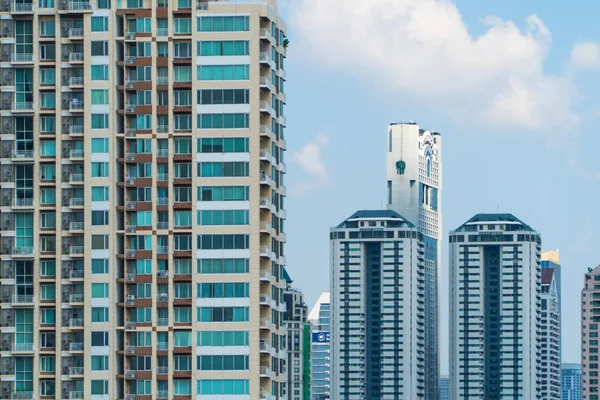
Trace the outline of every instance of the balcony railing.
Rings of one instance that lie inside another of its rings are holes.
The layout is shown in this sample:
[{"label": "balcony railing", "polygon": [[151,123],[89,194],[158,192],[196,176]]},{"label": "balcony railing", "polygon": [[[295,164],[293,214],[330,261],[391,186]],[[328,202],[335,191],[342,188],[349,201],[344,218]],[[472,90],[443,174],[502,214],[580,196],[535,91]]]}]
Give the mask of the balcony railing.
[{"label": "balcony railing", "polygon": [[12,255],[33,255],[34,253],[34,247],[32,246],[21,246],[17,247],[13,247],[12,251]]},{"label": "balcony railing", "polygon": [[168,133],[169,127],[168,129],[168,125],[158,125],[157,130],[158,133]]},{"label": "balcony railing", "polygon": [[84,198],[72,198],[70,199],[69,200],[69,205],[73,207],[74,206],[84,206]]},{"label": "balcony railing", "polygon": [[33,207],[34,205],[34,199],[28,198],[17,198],[13,200],[13,207]]},{"label": "balcony railing", "polygon": [[82,37],[84,33],[84,32],[83,28],[70,28],[68,32],[68,36],[71,37]]},{"label": "balcony railing", "polygon": [[32,351],[34,350],[34,346],[33,343],[13,343],[12,347],[12,351],[15,352],[21,352]]},{"label": "balcony railing", "polygon": [[157,326],[168,326],[169,322],[168,323],[168,318],[158,318],[157,321]]},{"label": "balcony railing", "polygon": [[93,10],[93,6],[90,2],[84,1],[75,1],[71,2],[68,2],[67,6],[67,10],[72,11],[80,11]]},{"label": "balcony railing", "polygon": [[72,303],[80,303],[84,301],[84,295],[82,294],[73,294],[69,295],[69,302]]},{"label": "balcony railing", "polygon": [[72,279],[80,279],[84,278],[84,271],[82,270],[71,270],[69,274],[69,278]]},{"label": "balcony railing", "polygon": [[164,182],[169,180],[169,174],[167,173],[158,173],[157,176],[157,181],[159,181]]},{"label": "balcony railing", "polygon": [[84,228],[84,222],[74,221],[72,222],[70,222],[69,227],[70,230],[83,230]]},{"label": "balcony railing", "polygon": [[157,205],[167,205],[169,204],[169,200],[168,197],[161,197],[157,199]]},{"label": "balcony railing", "polygon": [[34,110],[35,107],[33,102],[13,102],[12,105],[12,110],[15,111],[23,111]]},{"label": "balcony railing", "polygon": [[83,102],[81,101],[74,101],[74,100],[69,102],[69,110],[75,110],[79,111],[84,110],[85,106]]},{"label": "balcony railing", "polygon": [[136,322],[130,321],[125,323],[125,329],[128,330],[135,330],[136,328]]},{"label": "balcony railing", "polygon": [[84,133],[84,129],[83,125],[70,125],[69,128],[69,134],[73,135],[78,134],[82,134]]},{"label": "balcony railing", "polygon": [[157,369],[157,374],[165,375],[168,374],[169,370],[169,367],[167,366],[158,366]]},{"label": "balcony railing", "polygon": [[72,86],[80,86],[84,84],[84,78],[82,77],[76,77],[72,76],[74,77],[69,77],[69,85]]},{"label": "balcony railing", "polygon": [[163,351],[167,351],[168,349],[168,342],[158,342],[157,345],[157,350]]},{"label": "balcony railing", "polygon": [[136,56],[126,56],[125,59],[125,64],[130,65],[135,64],[136,60]]},{"label": "balcony railing", "polygon": [[30,13],[34,11],[34,8],[33,3],[12,3],[11,6],[11,12],[20,13]]},{"label": "balcony railing", "polygon": [[35,156],[35,152],[32,150],[13,150],[12,153],[12,158],[22,159],[23,158],[34,158]]},{"label": "balcony railing", "polygon": [[70,154],[69,152],[70,158],[83,158],[84,156],[84,150],[70,150]]},{"label": "balcony railing", "polygon": [[72,327],[83,327],[84,323],[84,322],[83,318],[71,318],[69,321],[69,326]]},{"label": "balcony railing", "polygon": [[161,37],[164,36],[168,36],[168,28],[158,28],[157,31],[157,36]]},{"label": "balcony railing", "polygon": [[69,53],[69,61],[74,62],[83,62],[84,60],[84,55],[83,53],[75,52],[71,52],[73,53]]},{"label": "balcony railing", "polygon": [[126,40],[135,40],[136,38],[136,32],[126,32],[124,38]]},{"label": "balcony railing", "polygon": [[83,182],[84,180],[84,175],[82,174],[70,174],[69,179],[70,182]]},{"label": "balcony railing", "polygon": [[69,399],[74,400],[79,400],[84,399],[84,392],[82,391],[70,391],[69,394]]},{"label": "balcony railing", "polygon": [[82,367],[69,367],[69,376],[78,375],[83,375],[84,371],[84,368]]},{"label": "balcony railing", "polygon": [[168,85],[169,83],[169,78],[167,77],[162,76],[157,78],[157,85]]},{"label": "balcony railing", "polygon": [[168,399],[169,395],[169,394],[168,390],[158,390],[157,393],[157,399]]},{"label": "balcony railing", "polygon": [[84,252],[84,246],[70,246],[69,250],[69,254],[71,255],[78,254],[83,254]]},{"label": "balcony railing", "polygon": [[13,53],[12,52],[11,61],[17,63],[30,62],[34,62],[34,55],[31,53]]},{"label": "balcony railing", "polygon": [[157,224],[157,229],[167,229],[169,228],[169,224],[168,221],[158,221]]},{"label": "balcony railing", "polygon": [[168,254],[169,249],[168,246],[158,246],[157,249],[157,254]]},{"label": "balcony railing", "polygon": [[168,153],[168,149],[161,148],[157,150],[157,157],[168,157],[169,151]]},{"label": "balcony railing", "polygon": [[11,399],[15,400],[19,400],[34,399],[34,392],[30,391],[13,391],[11,395]]},{"label": "balcony railing", "polygon": [[168,294],[164,293],[162,293],[157,296],[157,302],[168,302],[169,297]]},{"label": "balcony railing", "polygon": [[80,342],[73,342],[69,344],[69,351],[83,351],[84,349],[84,344]]}]

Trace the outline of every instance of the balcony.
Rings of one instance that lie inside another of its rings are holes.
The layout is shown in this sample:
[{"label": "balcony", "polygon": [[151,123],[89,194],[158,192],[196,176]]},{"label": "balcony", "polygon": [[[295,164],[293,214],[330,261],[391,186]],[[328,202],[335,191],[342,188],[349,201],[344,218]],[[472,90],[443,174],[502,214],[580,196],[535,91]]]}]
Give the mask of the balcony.
[{"label": "balcony", "polygon": [[13,102],[11,108],[13,112],[33,112],[35,107],[34,103],[32,102]]},{"label": "balcony", "polygon": [[74,221],[69,223],[69,230],[72,231],[80,231],[84,230],[84,222]]},{"label": "balcony", "polygon": [[69,394],[69,399],[74,400],[80,400],[84,399],[84,392],[82,391],[70,391]]},{"label": "balcony", "polygon": [[83,28],[69,28],[68,35],[69,38],[81,38],[84,36],[84,32]]},{"label": "balcony", "polygon": [[135,89],[136,81],[137,80],[127,79],[124,86],[125,86],[125,89]]},{"label": "balcony", "polygon": [[125,378],[131,379],[135,379],[136,375],[136,371],[134,370],[126,370],[125,373]]},{"label": "balcony", "polygon": [[18,13],[29,14],[33,13],[34,9],[34,7],[32,3],[12,3],[11,6],[11,12],[14,13]]},{"label": "balcony", "polygon": [[259,346],[260,352],[264,353],[268,353],[270,354],[272,346],[271,348],[271,346],[268,342],[261,340]]},{"label": "balcony", "polygon": [[273,254],[271,250],[268,246],[261,246],[260,249],[260,256],[263,257],[270,258],[274,255]]},{"label": "balcony", "polygon": [[167,375],[169,372],[169,370],[168,366],[158,366],[157,369],[157,374],[163,375]]},{"label": "balcony", "polygon": [[84,78],[82,77],[77,77],[71,76],[73,77],[69,77],[69,86],[83,86],[84,82]]},{"label": "balcony", "polygon": [[259,58],[260,63],[264,65],[268,65],[271,66],[272,64],[272,60],[269,54],[265,52],[261,52],[263,53],[260,53]]},{"label": "balcony", "polygon": [[136,40],[136,32],[126,32],[124,38],[126,40]]},{"label": "balcony", "polygon": [[136,280],[137,274],[134,272],[128,272],[127,274],[126,272],[125,278],[126,282],[135,282]]},{"label": "balcony", "polygon": [[135,210],[137,207],[137,202],[135,201],[127,201],[125,206],[127,210]]},{"label": "balcony", "polygon": [[264,319],[264,318],[260,320],[260,327],[263,328],[267,328],[267,329],[274,325],[272,323],[269,319]]},{"label": "balcony", "polygon": [[130,321],[125,323],[125,330],[135,330],[136,328],[136,322]]},{"label": "balcony", "polygon": [[168,28],[158,28],[157,31],[157,36],[161,37],[168,36]]},{"label": "balcony", "polygon": [[125,232],[130,234],[135,233],[136,233],[137,229],[137,226],[135,225],[129,225],[125,227]]},{"label": "balcony", "polygon": [[275,112],[275,111],[269,102],[265,101],[262,101],[259,103],[260,107],[260,112],[269,114],[273,116],[274,116]]},{"label": "balcony", "polygon": [[158,318],[157,321],[157,326],[162,326],[162,327],[170,325],[169,324],[168,318]]},{"label": "balcony", "polygon": [[161,148],[157,150],[157,157],[162,158],[168,157],[169,153],[168,149]]},{"label": "balcony", "polygon": [[130,65],[132,65],[136,63],[136,56],[126,56],[125,59],[125,64]]},{"label": "balcony", "polygon": [[83,351],[84,349],[84,344],[80,342],[72,342],[70,343],[69,344],[69,351]]},{"label": "balcony", "polygon": [[[169,398],[169,394],[168,390],[158,390],[157,393],[157,399],[167,399]],[[158,368],[160,368],[159,366]]]},{"label": "balcony", "polygon": [[160,279],[164,279],[168,278],[168,271],[158,271],[157,273],[157,277]]},{"label": "balcony", "polygon": [[269,367],[267,366],[260,366],[260,376],[263,377],[270,377],[271,371]]},{"label": "balcony", "polygon": [[69,206],[72,207],[80,207],[84,206],[84,199],[82,198],[73,198],[69,199]]},{"label": "balcony", "polygon": [[125,135],[127,137],[135,137],[136,135],[137,129],[135,128],[127,128]]},{"label": "balcony", "polygon": [[73,136],[77,135],[81,135],[84,133],[84,129],[83,125],[70,125],[69,128],[69,134]]},{"label": "balcony", "polygon": [[133,177],[128,177],[127,179],[126,177],[125,183],[128,185],[135,185],[137,181],[137,178]]},{"label": "balcony", "polygon": [[261,270],[260,273],[260,280],[263,281],[270,282],[271,278],[271,272],[269,271]]},{"label": "balcony", "polygon": [[271,304],[271,300],[270,296],[266,295],[260,295],[259,299],[259,303],[262,305],[266,305],[270,306]]},{"label": "balcony", "polygon": [[69,154],[70,158],[83,158],[84,156],[84,150],[80,150],[76,149],[77,150],[70,150]]},{"label": "balcony", "polygon": [[70,294],[69,297],[69,303],[83,303],[84,301],[84,295],[82,294]]},{"label": "balcony", "polygon": [[13,207],[33,207],[34,205],[34,199],[28,198],[15,198],[17,199],[13,199]]},{"label": "balcony", "polygon": [[157,205],[161,205],[162,206],[167,205],[169,204],[169,200],[168,197],[161,197],[157,199]]},{"label": "balcony", "polygon": [[126,250],[125,257],[128,258],[135,258],[136,256],[136,250],[134,249],[128,249],[130,250]]},{"label": "balcony", "polygon": [[70,246],[69,249],[69,255],[83,255],[84,253],[84,246]]},{"label": "balcony", "polygon": [[69,367],[68,371],[68,375],[71,376],[79,376],[84,374],[84,368],[82,367]]},{"label": "balcony", "polygon": [[265,150],[261,149],[259,153],[259,159],[262,161],[272,162],[272,158],[271,153],[267,150]]},{"label": "balcony", "polygon": [[68,326],[71,327],[82,327],[84,326],[84,322],[83,318],[71,318],[70,320],[69,318],[69,322]]},{"label": "balcony", "polygon": [[158,173],[157,176],[157,181],[162,182],[170,181],[169,180],[169,174],[167,173]]},{"label": "balcony", "polygon": [[33,343],[13,343],[12,347],[12,351],[15,352],[30,352],[34,351],[34,347]]},{"label": "balcony", "polygon": [[11,399],[16,400],[34,399],[34,392],[30,391],[16,391],[11,393]]},{"label": "balcony", "polygon": [[32,150],[13,150],[12,153],[12,159],[34,159],[35,157],[35,152]]},{"label": "balcony", "polygon": [[260,132],[261,136],[268,138],[271,140],[275,140],[275,136],[270,127],[266,125],[261,125],[260,128]]},{"label": "balcony", "polygon": [[69,111],[72,112],[74,111],[79,112],[84,110],[85,106],[85,104],[81,101],[75,101],[75,99],[69,102]]},{"label": "balcony", "polygon": [[84,175],[82,174],[70,174],[69,177],[69,183],[75,183],[73,182],[82,183],[84,182]]},{"label": "balcony", "polygon": [[69,273],[69,278],[72,279],[83,279],[84,277],[84,271],[82,270],[71,270]]},{"label": "balcony", "polygon": [[126,108],[126,112],[129,113],[135,113],[136,111],[137,106],[135,105],[127,105]]},{"label": "balcony", "polygon": [[68,2],[61,2],[60,5],[60,9],[62,10],[73,11],[93,11],[94,9],[93,4],[88,1],[72,1]]},{"label": "balcony", "polygon": [[33,54],[31,53],[12,53],[11,58],[11,62],[14,63],[33,63],[35,59]]},{"label": "balcony", "polygon": [[[168,133],[169,127],[168,129],[168,125],[158,125],[157,130],[158,133]],[[160,152],[160,149],[159,150]]]},{"label": "balcony", "polygon": [[157,85],[168,85],[169,83],[169,78],[164,76],[161,76],[157,78]]},{"label": "balcony", "polygon": [[169,295],[166,293],[160,293],[157,297],[157,302],[168,302],[169,298]]},{"label": "balcony", "polygon": [[168,246],[158,246],[157,249],[157,254],[168,254],[169,250]]},{"label": "balcony", "polygon": [[12,251],[12,255],[15,256],[31,256],[34,254],[35,250],[33,246],[20,246],[18,247],[13,247]]},{"label": "balcony", "polygon": [[84,60],[84,55],[83,53],[75,52],[71,52],[73,53],[69,53],[69,62],[83,62]]},{"label": "balcony", "polygon": [[157,345],[157,350],[162,351],[168,351],[168,342],[158,342]]}]

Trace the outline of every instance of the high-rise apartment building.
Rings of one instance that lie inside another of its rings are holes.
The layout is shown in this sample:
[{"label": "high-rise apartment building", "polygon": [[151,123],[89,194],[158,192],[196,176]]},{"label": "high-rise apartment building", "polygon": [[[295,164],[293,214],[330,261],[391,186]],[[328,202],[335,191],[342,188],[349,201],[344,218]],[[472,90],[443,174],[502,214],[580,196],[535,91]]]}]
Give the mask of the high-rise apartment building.
[{"label": "high-rise apartment building", "polygon": [[[0,5],[0,52],[1,215],[0,247],[1,276],[0,335],[2,365],[0,387],[1,398],[124,399],[189,399],[193,396],[279,399],[285,391],[286,361],[283,319],[284,212],[284,62],[287,47],[286,28],[278,14],[276,0],[249,1],[159,0],[4,0]],[[260,343],[268,343],[272,351],[265,354]]]},{"label": "high-rise apartment building", "polygon": [[581,387],[581,365],[574,363],[563,363],[562,366],[562,372],[561,376],[562,384],[562,400],[582,400]]},{"label": "high-rise apartment building", "polygon": [[330,292],[323,292],[320,296],[308,315],[308,319],[311,326],[311,358],[310,362],[311,378],[310,386],[311,392],[311,400],[330,400],[330,372],[331,368],[330,345]]},{"label": "high-rise apartment building", "polygon": [[[560,258],[560,252],[557,248],[556,250],[542,251],[541,262],[542,270],[550,268],[554,271],[553,273],[557,288],[558,298],[558,308],[560,327],[559,326],[561,344],[562,342],[562,285],[561,280],[562,268]],[[562,344],[559,353],[559,359],[562,363]]]},{"label": "high-rise apartment building", "polygon": [[541,311],[541,268],[540,264],[541,236],[529,226],[511,214],[477,214],[450,234],[450,397],[454,400],[487,399],[541,399]]},{"label": "high-rise apartment building", "polygon": [[582,333],[581,368],[582,400],[597,400],[600,398],[599,367],[599,335],[600,331],[599,327],[600,323],[600,265],[595,268],[589,268],[587,273],[585,274],[584,285],[581,296]]},{"label": "high-rise apartment building", "polygon": [[425,268],[423,235],[417,227],[392,210],[364,210],[355,213],[330,231],[331,251],[331,350],[332,359],[331,382],[332,398],[338,400],[360,400],[425,399]]},{"label": "high-rise apartment building", "polygon": [[561,397],[561,364],[560,355],[561,341],[559,299],[558,287],[555,272],[553,268],[542,268],[541,320],[541,384],[542,398],[550,400],[554,399],[559,400]]},{"label": "high-rise apartment building", "polygon": [[441,206],[442,182],[442,143],[441,134],[420,129],[414,122],[405,124],[391,124],[388,129],[387,176],[388,198],[388,208],[397,212],[421,230],[425,247],[425,399],[436,399],[439,395],[439,313],[438,302],[439,290],[438,281],[441,265],[442,210]]},{"label": "high-rise apartment building", "polygon": [[[291,400],[310,400],[310,330],[307,321],[308,310],[304,300],[303,292],[291,286],[291,279],[284,293],[284,301],[286,306],[286,310],[284,314],[284,321],[287,333],[286,339],[287,361],[286,399]],[[268,348],[268,344],[265,342],[260,344]]]}]

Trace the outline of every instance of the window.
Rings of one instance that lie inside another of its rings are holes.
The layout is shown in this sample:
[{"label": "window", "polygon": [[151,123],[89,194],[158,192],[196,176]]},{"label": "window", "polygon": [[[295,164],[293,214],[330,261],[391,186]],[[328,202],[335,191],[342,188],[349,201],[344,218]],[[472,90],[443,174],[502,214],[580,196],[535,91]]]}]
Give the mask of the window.
[{"label": "window", "polygon": [[52,188],[46,188],[40,190],[41,203],[44,205],[52,205],[56,204],[56,189]]},{"label": "window", "polygon": [[158,91],[157,93],[158,101],[158,105],[161,106],[165,106],[169,104],[168,97],[168,91]]},{"label": "window", "polygon": [[41,299],[42,300],[55,300],[56,296],[56,290],[55,285],[51,284],[42,284],[44,285],[40,285]]},{"label": "window", "polygon": [[56,170],[55,164],[42,164],[40,167],[40,176],[42,180],[48,180],[50,181],[55,180]]},{"label": "window", "polygon": [[91,310],[91,322],[108,322],[109,320],[109,309],[104,307],[92,307]]},{"label": "window", "polygon": [[249,41],[197,41],[197,56],[236,56],[249,55]]},{"label": "window", "polygon": [[191,194],[191,188],[189,187],[175,187],[174,189],[175,199],[174,199],[176,203],[188,203],[192,201]]},{"label": "window", "polygon": [[44,108],[54,108],[56,107],[55,103],[56,97],[55,92],[51,91],[53,92],[40,92],[41,107]]},{"label": "window", "polygon": [[136,55],[138,57],[151,57],[152,55],[152,43],[148,42],[137,42],[132,55]]},{"label": "window", "polygon": [[109,139],[107,138],[92,138],[91,143],[91,149],[92,153],[108,153],[109,151]]},{"label": "window", "polygon": [[39,0],[38,3],[39,8],[54,8],[54,0]]},{"label": "window", "polygon": [[94,129],[108,129],[109,125],[109,118],[108,114],[91,114],[91,128]]},{"label": "window", "polygon": [[175,114],[174,117],[174,126],[175,130],[184,131],[188,131],[192,129],[191,122],[191,114]]},{"label": "window", "polygon": [[192,151],[191,146],[191,139],[187,138],[175,138],[174,141],[174,153],[178,155],[187,155],[191,154]]},{"label": "window", "polygon": [[152,19],[150,18],[137,18],[137,27],[136,31],[139,33],[144,33],[144,32],[148,33],[152,32]]},{"label": "window", "polygon": [[134,321],[143,323],[146,322],[152,322],[152,308],[148,307],[144,308],[138,308],[134,310],[132,310],[131,315]]},{"label": "window", "polygon": [[148,90],[139,90],[141,91],[137,91],[135,99],[130,99],[135,101],[135,104],[140,105],[152,105],[152,91]]},{"label": "window", "polygon": [[[157,51],[158,57],[168,57],[168,43],[166,42],[157,42]],[[160,25],[159,27],[159,33],[160,31]],[[160,20],[157,21],[160,22]],[[177,67],[174,68],[177,69]]]},{"label": "window", "polygon": [[108,370],[108,356],[91,356],[91,370],[94,371],[104,371]]},{"label": "window", "polygon": [[249,152],[249,138],[201,138],[197,140],[197,151],[201,153],[220,153]]},{"label": "window", "polygon": [[92,89],[91,92],[91,104],[96,105],[105,105],[109,104],[108,97],[108,90]]},{"label": "window", "polygon": [[41,250],[43,252],[55,252],[56,250],[56,240],[55,236],[41,236],[40,238]]},{"label": "window", "polygon": [[249,259],[197,259],[197,273],[202,274],[241,274],[249,272]]},{"label": "window", "polygon": [[249,297],[249,283],[237,283],[234,282],[230,283],[197,283],[197,298],[245,298]]},{"label": "window", "polygon": [[109,296],[109,284],[107,283],[92,283],[92,298],[108,298]]},{"label": "window", "polygon": [[108,56],[108,41],[91,41],[91,55],[94,56]]},{"label": "window", "polygon": [[93,162],[91,163],[92,171],[92,177],[108,177],[109,175],[109,164],[106,162]]},{"label": "window", "polygon": [[245,31],[249,31],[250,25],[249,16],[221,16],[217,17],[197,17],[197,32],[222,32]]},{"label": "window", "polygon": [[107,81],[109,76],[108,67],[108,65],[92,65],[91,68],[91,80],[94,81]]},{"label": "window", "polygon": [[174,249],[177,251],[190,251],[191,249],[191,235],[175,235],[174,238]]},{"label": "window", "polygon": [[[54,212],[43,212],[40,214],[41,218],[41,226],[42,228],[49,229],[56,228],[56,213]],[[51,189],[54,190],[56,189]]]},{"label": "window", "polygon": [[197,394],[212,395],[220,395],[243,394],[249,394],[250,386],[249,380],[233,379],[218,379],[214,380],[197,380]]},{"label": "window", "polygon": [[108,245],[109,239],[108,235],[92,235],[92,250],[106,250],[108,249]]},{"label": "window", "polygon": [[91,31],[94,32],[107,32],[108,30],[108,17],[104,16],[96,17],[92,16],[91,19]]},{"label": "window", "polygon": [[175,226],[178,227],[188,227],[192,226],[192,222],[191,211],[175,211]]},{"label": "window", "polygon": [[152,211],[138,211],[136,216],[138,217],[136,219],[135,216],[132,216],[132,222],[133,222],[138,226],[152,226]]},{"label": "window", "polygon": [[137,121],[136,126],[137,130],[148,130],[152,129],[152,115],[148,114],[149,115],[138,115],[136,121]]},{"label": "window", "polygon": [[94,226],[108,226],[110,222],[109,221],[109,211],[107,210],[93,210],[91,213],[92,219],[92,221],[91,225]]},{"label": "window", "polygon": [[92,331],[91,334],[91,346],[95,347],[97,346],[101,347],[108,346],[109,344],[109,336],[107,331]]},{"label": "window", "polygon": [[184,179],[191,178],[192,176],[192,170],[191,163],[177,163],[175,164],[174,165],[174,176],[175,178]]},{"label": "window", "polygon": [[249,176],[249,169],[248,162],[201,162],[197,164],[197,173],[198,177],[244,177]]},{"label": "window", "polygon": [[191,97],[191,91],[189,90],[175,90],[174,93],[174,105],[177,106],[191,106],[192,102]]},{"label": "window", "polygon": [[40,20],[40,36],[50,37],[54,37],[55,35],[55,23],[54,19],[42,19],[44,20]]},{"label": "window", "polygon": [[206,89],[204,90],[197,90],[197,103],[202,105],[223,104],[249,104],[249,89]]},{"label": "window", "polygon": [[53,116],[40,116],[40,129],[41,133],[55,133],[56,131],[56,118]]},{"label": "window", "polygon": [[100,9],[110,9],[111,7],[111,0],[98,0],[97,3],[97,8]]},{"label": "window", "polygon": [[108,389],[108,380],[91,380],[91,395],[107,395],[109,394]]},{"label": "window", "polygon": [[189,42],[174,42],[173,46],[174,52],[174,57],[177,58],[191,58],[192,51],[191,50],[191,43]]},{"label": "window", "polygon": [[187,331],[174,331],[173,335],[174,337],[174,343],[175,347],[187,347],[191,346],[191,340],[192,336],[191,332]]},{"label": "window", "polygon": [[44,396],[55,396],[55,381],[53,380],[40,380],[40,387],[41,395]]},{"label": "window", "polygon": [[213,356],[197,356],[197,369],[205,371],[226,370],[224,371],[239,370],[245,370],[249,369],[249,363],[248,356],[240,355],[217,355]]},{"label": "window", "polygon": [[191,307],[174,307],[174,312],[175,322],[178,323],[187,323],[191,322],[191,318],[192,313],[191,311]]},{"label": "window", "polygon": [[40,263],[41,275],[45,277],[51,277],[56,276],[56,262],[54,261],[49,261],[45,260],[47,261],[41,261]]},{"label": "window", "polygon": [[197,196],[199,201],[249,201],[249,186],[201,186],[197,188]]},{"label": "window", "polygon": [[191,18],[174,18],[174,33],[177,34],[184,34],[191,33]]},{"label": "window", "polygon": [[40,368],[41,372],[55,372],[56,365],[56,361],[54,356],[43,356],[45,357],[40,357]]},{"label": "window", "polygon": [[199,331],[197,334],[197,346],[248,346],[249,344],[249,332],[245,331]]},{"label": "window", "polygon": [[225,114],[197,114],[197,125],[198,129],[245,129],[249,127],[249,114],[239,113],[229,113]]},{"label": "window", "polygon": [[249,210],[203,210],[197,212],[197,225],[213,225],[217,226],[222,225],[249,225]]},{"label": "window", "polygon": [[187,66],[177,66],[175,67],[174,68],[174,81],[177,82],[191,82],[192,79],[191,74],[191,67]]},{"label": "window", "polygon": [[191,380],[187,379],[175,379],[173,380],[174,390],[174,394],[177,395],[190,395],[191,393]]},{"label": "window", "polygon": [[55,84],[56,74],[55,69],[47,68],[41,68],[40,71],[40,83],[42,84],[53,85]]},{"label": "window", "polygon": [[105,186],[92,186],[91,192],[92,194],[92,201],[108,201],[109,199],[109,187]]},{"label": "window", "polygon": [[92,258],[91,263],[92,274],[108,274],[109,272],[109,260],[107,259],[93,259]]},{"label": "window", "polygon": [[197,307],[197,322],[247,322],[249,317],[249,307]]},{"label": "window", "polygon": [[40,142],[41,150],[41,156],[44,157],[55,157],[56,155],[56,142],[54,141],[42,141]]},{"label": "window", "polygon": [[197,66],[197,80],[215,80],[219,81],[236,80],[249,80],[249,65],[206,65],[206,66]]}]

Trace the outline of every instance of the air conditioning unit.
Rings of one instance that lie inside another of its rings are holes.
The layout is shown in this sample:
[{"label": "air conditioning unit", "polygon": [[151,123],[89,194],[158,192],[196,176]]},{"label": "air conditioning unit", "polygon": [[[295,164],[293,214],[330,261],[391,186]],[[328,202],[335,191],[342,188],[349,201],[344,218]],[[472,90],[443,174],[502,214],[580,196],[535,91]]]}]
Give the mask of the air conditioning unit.
[{"label": "air conditioning unit", "polygon": [[136,299],[134,295],[128,295],[126,299],[130,301],[132,301]]}]

